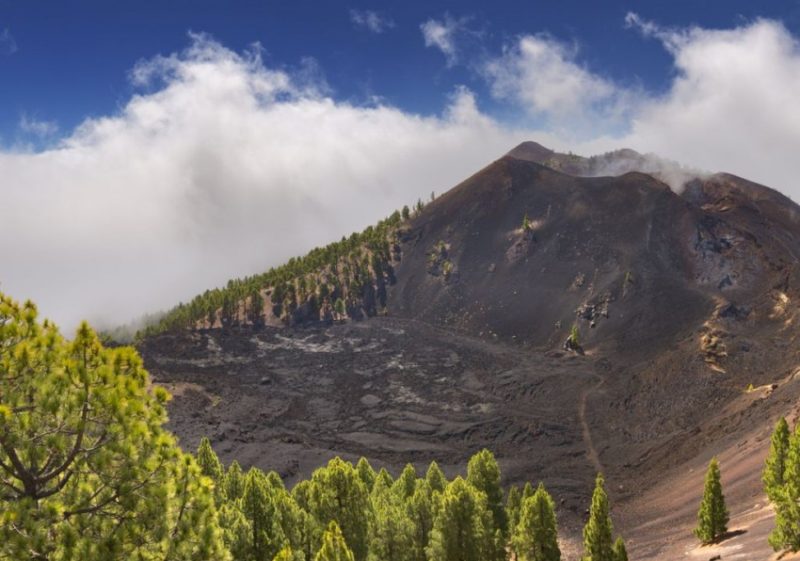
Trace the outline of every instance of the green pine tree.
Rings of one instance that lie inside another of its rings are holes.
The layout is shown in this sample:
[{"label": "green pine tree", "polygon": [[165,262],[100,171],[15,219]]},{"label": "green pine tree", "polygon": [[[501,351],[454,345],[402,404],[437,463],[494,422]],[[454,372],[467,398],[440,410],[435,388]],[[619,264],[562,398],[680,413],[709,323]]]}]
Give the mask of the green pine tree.
[{"label": "green pine tree", "polygon": [[800,423],[794,429],[790,437],[783,478],[783,487],[777,490],[770,491],[775,502],[773,504],[775,511],[775,527],[769,537],[769,542],[775,551],[800,551]]},{"label": "green pine tree", "polygon": [[509,530],[513,533],[519,520],[519,517],[522,500],[521,492],[518,486],[512,485],[507,492],[506,503],[505,510],[506,508],[506,516],[508,520]]},{"label": "green pine tree", "polygon": [[408,515],[413,528],[412,537],[413,542],[412,549],[412,561],[426,561],[426,549],[429,543],[434,521],[433,491],[425,479],[417,480],[414,492],[406,504]]},{"label": "green pine tree", "polygon": [[729,518],[722,490],[719,466],[716,458],[711,459],[706,473],[703,496],[698,515],[698,524],[693,533],[705,544],[711,543],[723,536],[727,531],[727,525]]},{"label": "green pine tree", "polygon": [[770,449],[762,477],[766,493],[770,501],[774,504],[778,503],[784,487],[784,477],[789,447],[790,435],[788,424],[785,418],[781,417],[776,425],[771,438],[771,444]]},{"label": "green pine tree", "polygon": [[520,561],[560,561],[561,555],[558,543],[558,534],[554,503],[541,482],[534,495],[523,502],[520,509],[519,519],[512,538],[514,549]]},{"label": "green pine tree", "polygon": [[414,492],[416,486],[417,474],[413,465],[409,463],[405,467],[398,478],[395,481],[392,487],[394,491],[400,495],[404,499],[409,498]]},{"label": "green pine tree", "polygon": [[239,561],[249,561],[251,558],[251,545],[252,527],[242,511],[238,502],[229,501],[224,503],[219,509],[219,517],[220,525],[223,529],[223,539],[234,560]]},{"label": "green pine tree", "polygon": [[249,524],[250,535],[248,540],[249,560],[254,561],[270,561],[287,542],[278,523],[275,506],[272,497],[272,488],[265,474],[257,468],[251,468],[245,478],[244,494],[242,500],[242,511]]},{"label": "green pine tree", "polygon": [[379,478],[389,487],[393,486],[394,480],[391,475],[385,468],[381,468],[378,473],[376,477],[376,483]]},{"label": "green pine tree", "polygon": [[426,473],[426,479],[432,491],[442,493],[445,489],[448,483],[446,478],[443,472],[435,461],[432,461]]},{"label": "green pine tree", "polygon": [[244,490],[244,475],[238,461],[234,460],[229,467],[225,476],[225,490],[228,501],[233,501],[242,497]]},{"label": "green pine tree", "polygon": [[356,465],[356,469],[359,477],[366,487],[367,491],[371,491],[373,487],[377,475],[376,473],[366,458],[363,457],[359,459]]},{"label": "green pine tree", "polygon": [[602,474],[597,474],[596,483],[592,498],[589,519],[583,530],[584,552],[583,561],[614,561],[612,537],[613,528],[609,513],[608,499],[604,487],[604,479]]},{"label": "green pine tree", "polygon": [[224,486],[224,469],[218,457],[211,446],[209,439],[206,437],[202,437],[201,441],[196,454],[197,461],[203,474],[211,479],[214,483],[215,495],[218,505],[224,498],[225,491]]},{"label": "green pine tree", "polygon": [[486,495],[489,509],[492,513],[493,521],[493,528],[499,530],[505,538],[508,528],[506,514],[503,502],[503,493],[500,483],[500,471],[499,466],[493,454],[489,450],[484,449],[470,458],[467,469],[467,482],[475,487]]},{"label": "green pine tree", "polygon": [[523,489],[521,497],[521,502],[523,502],[528,498],[533,496],[535,492],[534,488],[533,487],[530,483],[531,482],[526,482],[523,488]]},{"label": "green pine tree", "polygon": [[36,306],[30,302],[20,305],[0,293],[0,466],[0,559],[126,559],[217,560],[229,558],[219,524],[210,480],[203,476],[193,456],[183,453],[170,433],[163,428],[169,394],[162,388],[152,385],[137,353],[131,348],[104,348],[95,332],[83,322],[71,342],[64,339],[51,321],[38,322]]},{"label": "green pine tree", "polygon": [[312,475],[308,499],[309,510],[320,526],[335,520],[356,561],[364,561],[367,557],[369,537],[368,526],[370,513],[369,496],[365,486],[352,464],[337,457],[330,461],[326,467],[317,469]]},{"label": "green pine tree", "polygon": [[349,548],[341,530],[335,521],[331,521],[322,538],[322,544],[314,559],[316,561],[355,561],[354,553]]},{"label": "green pine tree", "polygon": [[492,527],[491,511],[487,507],[486,496],[461,478],[459,476],[447,486],[441,497],[441,502],[437,511],[427,552],[429,561],[484,561],[495,559],[495,542]]},{"label": "green pine tree", "polygon": [[368,559],[372,561],[412,561],[414,528],[404,504],[405,498],[396,489],[388,488],[380,478],[376,483],[371,494],[371,504],[373,515]]}]

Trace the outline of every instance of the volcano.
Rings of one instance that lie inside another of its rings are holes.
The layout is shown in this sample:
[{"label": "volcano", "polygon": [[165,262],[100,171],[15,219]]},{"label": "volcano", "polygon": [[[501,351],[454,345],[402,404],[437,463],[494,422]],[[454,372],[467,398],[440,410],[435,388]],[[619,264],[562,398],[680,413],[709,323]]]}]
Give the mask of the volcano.
[{"label": "volcano", "polygon": [[[337,286],[329,271],[291,284],[315,287],[288,311],[275,286],[261,286],[264,304],[248,315],[244,299],[226,321],[217,310],[186,328],[164,330],[145,337],[139,346],[153,378],[173,392],[170,427],[190,449],[206,434],[223,460],[275,470],[291,482],[336,454],[352,460],[362,456],[397,473],[407,461],[421,466],[435,458],[450,474],[462,469],[468,456],[485,447],[496,453],[508,482],[543,481],[557,499],[567,557],[580,548],[580,529],[595,473],[602,470],[608,482],[616,526],[627,538],[632,559],[683,559],[688,554],[764,560],[772,554],[766,540],[773,516],[761,489],[760,475],[774,422],[783,414],[791,421],[798,415],[800,357],[797,344],[800,277],[800,207],[776,191],[729,174],[704,174],[627,149],[592,158],[559,153],[527,141],[402,221],[392,231],[386,266],[364,265],[369,274],[340,313],[322,295]],[[714,548],[696,549],[691,530],[702,490],[704,467],[712,456],[719,457],[733,528],[744,532]]]}]

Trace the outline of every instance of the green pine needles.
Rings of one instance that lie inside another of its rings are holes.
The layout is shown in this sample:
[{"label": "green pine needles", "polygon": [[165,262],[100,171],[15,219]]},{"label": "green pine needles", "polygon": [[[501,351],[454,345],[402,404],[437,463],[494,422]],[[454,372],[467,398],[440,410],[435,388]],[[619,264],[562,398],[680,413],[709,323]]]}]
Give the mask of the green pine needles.
[{"label": "green pine needles", "polygon": [[706,472],[703,496],[698,515],[698,525],[693,532],[703,544],[709,544],[718,540],[727,533],[727,524],[729,520],[729,516],[722,490],[718,460],[712,457]]},{"label": "green pine needles", "polygon": [[612,538],[613,528],[609,512],[608,498],[604,488],[604,477],[598,473],[592,498],[589,519],[583,530],[584,552],[583,561],[615,561]]},{"label": "green pine needles", "polygon": [[770,449],[762,477],[767,495],[775,511],[775,527],[769,537],[769,542],[775,551],[784,551],[795,552],[800,551],[800,425],[796,425],[791,434],[786,419],[781,418],[778,422],[772,436]]},{"label": "green pine needles", "polygon": [[210,479],[204,476],[193,457],[181,451],[172,435],[163,428],[169,396],[163,388],[152,386],[140,358],[132,348],[105,349],[92,329],[85,322],[78,329],[72,341],[65,340],[50,321],[39,322],[35,305],[29,302],[20,305],[0,293],[0,495],[0,559],[84,560],[95,559],[186,560],[226,560],[229,551],[224,547]]},{"label": "green pine needles", "polygon": [[512,539],[513,547],[519,561],[560,561],[561,555],[558,543],[558,535],[554,501],[545,489],[544,485],[540,483],[534,494],[522,502],[517,516],[518,520]]}]

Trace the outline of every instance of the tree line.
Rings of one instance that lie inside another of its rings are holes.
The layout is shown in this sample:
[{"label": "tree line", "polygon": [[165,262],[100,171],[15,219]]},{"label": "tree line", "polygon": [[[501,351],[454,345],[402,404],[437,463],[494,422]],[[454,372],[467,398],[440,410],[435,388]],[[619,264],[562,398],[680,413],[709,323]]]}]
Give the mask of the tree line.
[{"label": "tree line", "polygon": [[[419,474],[411,463],[395,478],[384,469],[376,471],[364,457],[354,465],[337,457],[289,490],[278,475],[251,468],[245,474],[236,460],[225,469],[207,439],[203,438],[196,456],[202,471],[214,484],[214,495],[222,523],[224,544],[238,561],[341,561],[502,561],[513,558],[522,561],[559,561],[561,557],[554,501],[541,483],[535,489],[528,483],[521,489],[513,485],[507,492],[502,488],[499,465],[490,451],[484,449],[470,458],[465,475],[448,480],[435,461],[430,464],[424,474]],[[598,475],[584,535],[585,561],[628,561],[623,539],[614,536],[603,478]]]},{"label": "tree line", "polygon": [[422,211],[423,203],[418,200],[413,211],[407,206],[374,225],[323,247],[313,249],[303,257],[292,258],[283,265],[253,276],[229,280],[224,287],[207,290],[187,303],[181,303],[159,316],[135,334],[138,339],[173,330],[224,327],[239,325],[260,325],[269,313],[287,324],[314,320],[333,321],[364,315],[376,315],[384,311],[386,306],[386,287],[394,282],[394,265],[400,258],[398,232],[403,223]]}]

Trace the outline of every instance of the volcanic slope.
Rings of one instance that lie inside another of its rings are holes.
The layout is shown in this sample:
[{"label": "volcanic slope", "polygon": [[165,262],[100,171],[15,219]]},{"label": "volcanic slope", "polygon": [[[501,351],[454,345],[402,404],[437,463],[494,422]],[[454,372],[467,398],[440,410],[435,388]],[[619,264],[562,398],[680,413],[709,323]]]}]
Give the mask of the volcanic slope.
[{"label": "volcanic slope", "polygon": [[[701,490],[703,468],[712,455],[719,455],[735,527],[749,530],[726,543],[725,558],[766,559],[770,514],[760,490],[759,477],[771,427],[779,415],[796,415],[800,358],[797,353],[800,238],[800,208],[773,190],[727,174],[692,177],[678,193],[651,175],[634,171],[611,177],[578,177],[543,165],[561,159],[585,176],[592,171],[591,159],[556,154],[534,143],[525,143],[427,205],[420,213],[399,225],[386,304],[388,316],[329,326],[315,324],[300,328],[235,326],[224,328],[173,331],[146,338],[139,346],[155,379],[173,391],[171,426],[189,449],[206,433],[223,458],[277,470],[290,479],[305,475],[332,455],[362,456],[397,471],[408,460],[418,465],[439,458],[452,474],[482,446],[495,450],[509,482],[543,480],[557,498],[566,552],[576,551],[594,473],[603,470],[609,483],[617,526],[630,542],[631,559],[675,559],[708,553],[695,550],[691,530]],[[562,345],[575,325],[584,354],[563,351]],[[626,151],[603,156],[605,164],[647,158]]]}]

